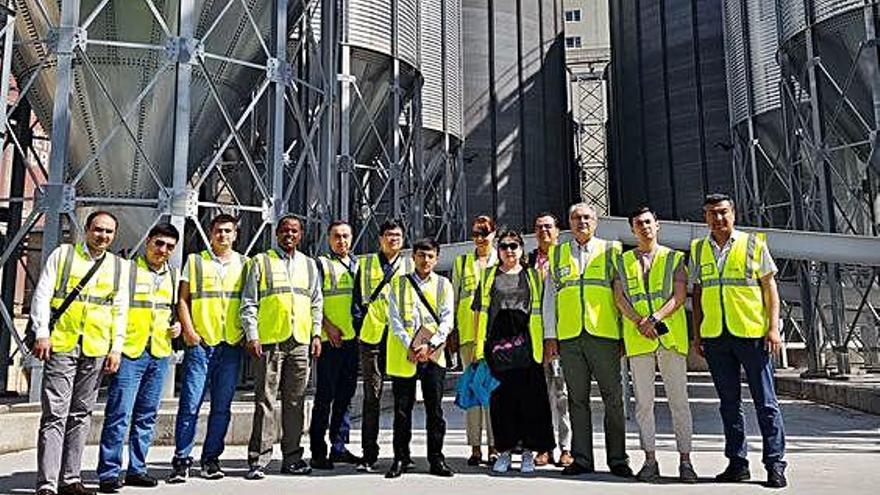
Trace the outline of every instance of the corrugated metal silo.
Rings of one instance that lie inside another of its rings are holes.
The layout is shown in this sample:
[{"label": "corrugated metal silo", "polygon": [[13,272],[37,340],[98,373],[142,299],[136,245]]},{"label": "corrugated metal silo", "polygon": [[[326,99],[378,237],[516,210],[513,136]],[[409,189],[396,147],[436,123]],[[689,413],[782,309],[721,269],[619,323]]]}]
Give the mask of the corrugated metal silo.
[{"label": "corrugated metal silo", "polygon": [[518,227],[531,225],[534,215],[546,209],[562,215],[576,192],[576,175],[572,167],[570,131],[567,123],[563,31],[563,9],[561,0],[523,0],[516,2],[485,0],[463,0],[464,91],[465,169],[467,177],[467,210],[469,215],[492,214],[501,222]]},{"label": "corrugated metal silo", "polygon": [[640,204],[649,203],[665,218],[700,220],[703,195],[710,191],[733,191],[733,180],[722,28],[722,0],[616,0],[611,2],[611,35],[612,41],[609,174],[613,214],[624,214]]}]

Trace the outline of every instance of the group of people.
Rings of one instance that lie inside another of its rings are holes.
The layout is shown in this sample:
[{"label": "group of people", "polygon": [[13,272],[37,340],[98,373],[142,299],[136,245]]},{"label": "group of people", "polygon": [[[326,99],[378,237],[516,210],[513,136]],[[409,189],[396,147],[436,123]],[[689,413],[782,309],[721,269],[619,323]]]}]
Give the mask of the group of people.
[{"label": "group of people", "polygon": [[[425,406],[429,473],[445,477],[454,476],[442,453],[446,426],[442,405],[448,354],[459,355],[464,366],[487,366],[498,383],[486,407],[467,410],[468,465],[481,464],[484,428],[490,466],[496,474],[510,470],[513,454],[521,454],[521,472],[554,462],[556,446],[563,475],[579,475],[594,471],[589,383],[595,378],[603,401],[606,460],[612,475],[634,477],[626,451],[621,354],[630,364],[644,463],[635,478],[654,482],[661,476],[655,453],[654,382],[658,367],[668,396],[680,461],[678,475],[684,483],[698,480],[690,459],[692,424],[687,395],[687,353],[691,344],[707,360],[720,401],[728,467],[715,479],[731,483],[750,479],[740,393],[740,368],[744,369],[761,429],[768,487],[786,486],[782,418],[773,386],[772,354],[780,350],[775,265],[763,236],[734,229],[734,203],[727,195],[708,195],[703,209],[710,234],[692,242],[688,264],[683,253],[658,244],[660,224],[650,207],[639,208],[628,217],[638,246],[625,252],[619,242],[596,238],[597,212],[582,202],[568,209],[572,240],[558,244],[559,225],[553,213],[539,214],[534,225],[538,248],[527,255],[521,232],[496,228],[491,218],[482,215],[473,222],[474,251],[455,259],[451,280],[435,272],[441,248],[432,237],[413,241],[411,258],[403,255],[404,225],[392,219],[380,226],[378,252],[358,257],[352,254],[353,228],[341,220],[328,226],[329,254],[312,259],[298,250],[304,228],[298,217],[289,214],[276,221],[276,246],[249,259],[234,250],[238,232],[236,218],[222,213],[210,220],[208,249],[188,256],[181,271],[168,263],[181,238],[173,224],[159,223],[147,233],[144,252],[127,261],[109,252],[118,224],[111,212],[97,211],[87,217],[84,242],[62,245],[48,256],[33,296],[31,317],[36,336],[33,355],[45,361],[38,447],[37,495],[84,495],[95,493],[81,482],[80,462],[102,373],[111,373],[97,468],[100,492],[113,493],[125,486],[156,487],[146,463],[175,338],[184,346],[170,483],[184,483],[191,474],[198,416],[204,397],[210,396],[210,409],[199,464],[201,477],[214,480],[226,476],[220,462],[243,361],[250,358],[254,375],[254,411],[246,479],[264,479],[276,439],[275,400],[280,391],[281,473],[298,475],[348,462],[364,473],[374,471],[379,457],[378,431],[384,378],[390,378],[393,397],[393,461],[385,476],[393,479],[414,468],[410,447],[417,381],[420,385]],[[351,403],[360,371],[363,382],[361,457],[348,450]],[[309,433],[311,460],[303,460],[304,400],[309,373],[318,373]],[[693,338],[689,337],[684,306],[688,285],[692,284]],[[128,434],[128,463],[123,477],[123,448]]]}]

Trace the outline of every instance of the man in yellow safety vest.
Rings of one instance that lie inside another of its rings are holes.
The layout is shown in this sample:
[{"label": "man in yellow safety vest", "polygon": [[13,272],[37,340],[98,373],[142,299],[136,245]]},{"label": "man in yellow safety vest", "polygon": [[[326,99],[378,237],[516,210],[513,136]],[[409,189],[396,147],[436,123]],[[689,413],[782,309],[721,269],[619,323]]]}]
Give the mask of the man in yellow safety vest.
[{"label": "man in yellow safety vest", "polygon": [[750,479],[741,396],[740,370],[744,368],[763,439],[763,463],[767,471],[767,486],[777,488],[786,486],[784,453],[785,445],[783,418],[775,392],[772,356],[780,351],[782,343],[779,328],[779,297],[774,276],[777,270],[763,235],[734,229],[735,215],[733,199],[724,194],[707,195],[704,205],[705,220],[710,229],[709,236],[691,241],[690,274],[693,285],[693,312],[696,349],[706,358],[720,401],[720,409],[725,435],[725,454],[729,461],[728,467],[715,478],[723,482],[738,482]]}]

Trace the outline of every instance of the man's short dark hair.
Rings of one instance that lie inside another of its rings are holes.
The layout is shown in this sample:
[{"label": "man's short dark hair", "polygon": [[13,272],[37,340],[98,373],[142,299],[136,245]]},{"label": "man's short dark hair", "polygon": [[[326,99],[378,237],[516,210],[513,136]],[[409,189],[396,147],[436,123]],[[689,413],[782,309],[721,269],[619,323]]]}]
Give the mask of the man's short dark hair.
[{"label": "man's short dark hair", "polygon": [[295,220],[299,226],[302,231],[303,227],[303,224],[301,219],[296,215],[292,213],[288,213],[279,218],[276,225],[276,230],[275,228],[276,233],[280,231],[281,227],[286,221],[291,220]]},{"label": "man's short dark hair", "polygon": [[704,208],[708,206],[713,206],[725,201],[728,201],[733,208],[734,206],[734,200],[728,194],[722,193],[713,193],[705,196],[705,199],[703,205]]},{"label": "man's short dark hair", "polygon": [[180,235],[178,230],[175,226],[170,223],[166,222],[162,222],[157,224],[151,228],[148,234],[147,238],[149,239],[158,236],[168,237],[172,238],[176,241],[179,241]]},{"label": "man's short dark hair", "polygon": [[647,205],[641,205],[630,212],[628,216],[628,222],[632,227],[634,219],[641,215],[645,213],[651,213],[655,220],[657,219],[657,215],[655,211],[651,207]]},{"label": "man's short dark hair", "polygon": [[559,221],[557,217],[554,213],[548,211],[544,211],[539,213],[535,216],[535,217],[533,222],[537,222],[538,219],[544,217],[549,217],[553,219],[554,225],[554,226],[558,228],[559,226]]},{"label": "man's short dark hair", "polygon": [[233,223],[237,230],[238,226],[238,219],[232,215],[224,213],[221,213],[212,218],[209,224],[209,232],[213,230],[217,225],[225,223]]},{"label": "man's short dark hair", "polygon": [[340,220],[337,220],[330,223],[327,229],[328,233],[332,231],[335,227],[342,226],[348,226],[351,230],[351,226],[348,222]]},{"label": "man's short dark hair", "polygon": [[93,221],[96,217],[104,215],[110,217],[114,222],[114,228],[118,227],[118,220],[116,216],[108,211],[102,210],[97,210],[87,215],[85,226],[87,231],[89,229]]},{"label": "man's short dark hair", "polygon": [[439,254],[440,248],[439,244],[435,238],[431,237],[427,237],[416,240],[413,244],[413,253],[420,251],[433,251]]},{"label": "man's short dark hair", "polygon": [[387,219],[381,224],[379,232],[380,236],[385,234],[389,230],[399,229],[402,233],[405,232],[405,227],[401,219],[391,218],[393,219]]}]

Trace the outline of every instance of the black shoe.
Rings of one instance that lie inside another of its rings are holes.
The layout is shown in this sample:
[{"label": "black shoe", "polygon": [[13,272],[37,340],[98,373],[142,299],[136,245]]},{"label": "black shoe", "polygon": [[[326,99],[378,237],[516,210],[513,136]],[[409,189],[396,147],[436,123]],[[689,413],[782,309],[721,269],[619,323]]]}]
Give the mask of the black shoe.
[{"label": "black shoe", "polygon": [[66,486],[60,487],[58,491],[58,495],[96,495],[96,491],[86,488],[81,482],[77,482]]},{"label": "black shoe", "polygon": [[575,476],[594,473],[594,467],[586,467],[576,463],[573,463],[563,468],[561,472],[562,475],[567,476]]},{"label": "black shoe", "polygon": [[452,477],[454,473],[447,465],[444,460],[437,460],[439,461],[432,462],[429,470],[430,474],[443,477]]},{"label": "black shoe", "polygon": [[394,460],[391,465],[391,466],[385,475],[385,478],[390,479],[397,478],[401,476],[404,470],[403,465],[403,461],[398,460]]},{"label": "black shoe", "polygon": [[172,472],[165,482],[172,484],[184,483],[188,479],[190,467],[191,467],[193,462],[191,457],[181,458],[175,458],[172,461]]},{"label": "black shoe", "polygon": [[780,467],[775,467],[768,470],[768,474],[767,481],[765,486],[769,488],[783,488],[787,486],[787,480],[784,473],[784,468]]},{"label": "black shoe", "polygon": [[116,493],[124,486],[122,480],[118,478],[108,478],[110,479],[100,480],[99,485],[98,491],[101,493],[107,493],[109,494]]},{"label": "black shoe", "polygon": [[356,464],[355,468],[357,472],[371,473],[375,471],[375,465],[376,461],[366,460],[362,460]]},{"label": "black shoe", "polygon": [[306,475],[310,474],[312,470],[310,466],[303,460],[299,460],[291,464],[283,465],[280,471],[281,474],[296,475]]},{"label": "black shoe", "polygon": [[482,461],[481,455],[476,454],[472,454],[467,460],[467,465],[470,466],[479,466]]},{"label": "black shoe", "polygon": [[617,465],[611,466],[610,471],[613,475],[624,478],[632,478],[634,475],[632,469],[626,464],[619,464]]},{"label": "black shoe", "polygon": [[412,458],[408,457],[406,458],[401,460],[402,468],[405,472],[409,471],[415,468],[415,464]]},{"label": "black shoe", "polygon": [[314,458],[310,459],[309,464],[312,468],[320,470],[333,470],[334,466],[333,462],[325,457],[321,458]]},{"label": "black shoe", "polygon": [[35,495],[56,495],[56,494],[53,490],[46,488],[41,488],[35,492]]},{"label": "black shoe", "polygon": [[728,465],[726,469],[715,477],[715,481],[729,483],[746,481],[750,479],[750,472],[747,466],[738,467],[733,465]]},{"label": "black shoe", "polygon": [[141,474],[137,473],[130,473],[132,474],[127,474],[124,480],[124,484],[127,486],[144,487],[149,488],[156,487],[159,481],[146,473]]},{"label": "black shoe", "polygon": [[334,463],[338,463],[351,464],[356,465],[361,463],[363,459],[346,450],[341,453],[330,452],[329,460]]},{"label": "black shoe", "polygon": [[225,477],[225,473],[221,467],[218,459],[208,459],[201,462],[201,472],[200,474],[202,478],[210,480],[218,480]]}]

